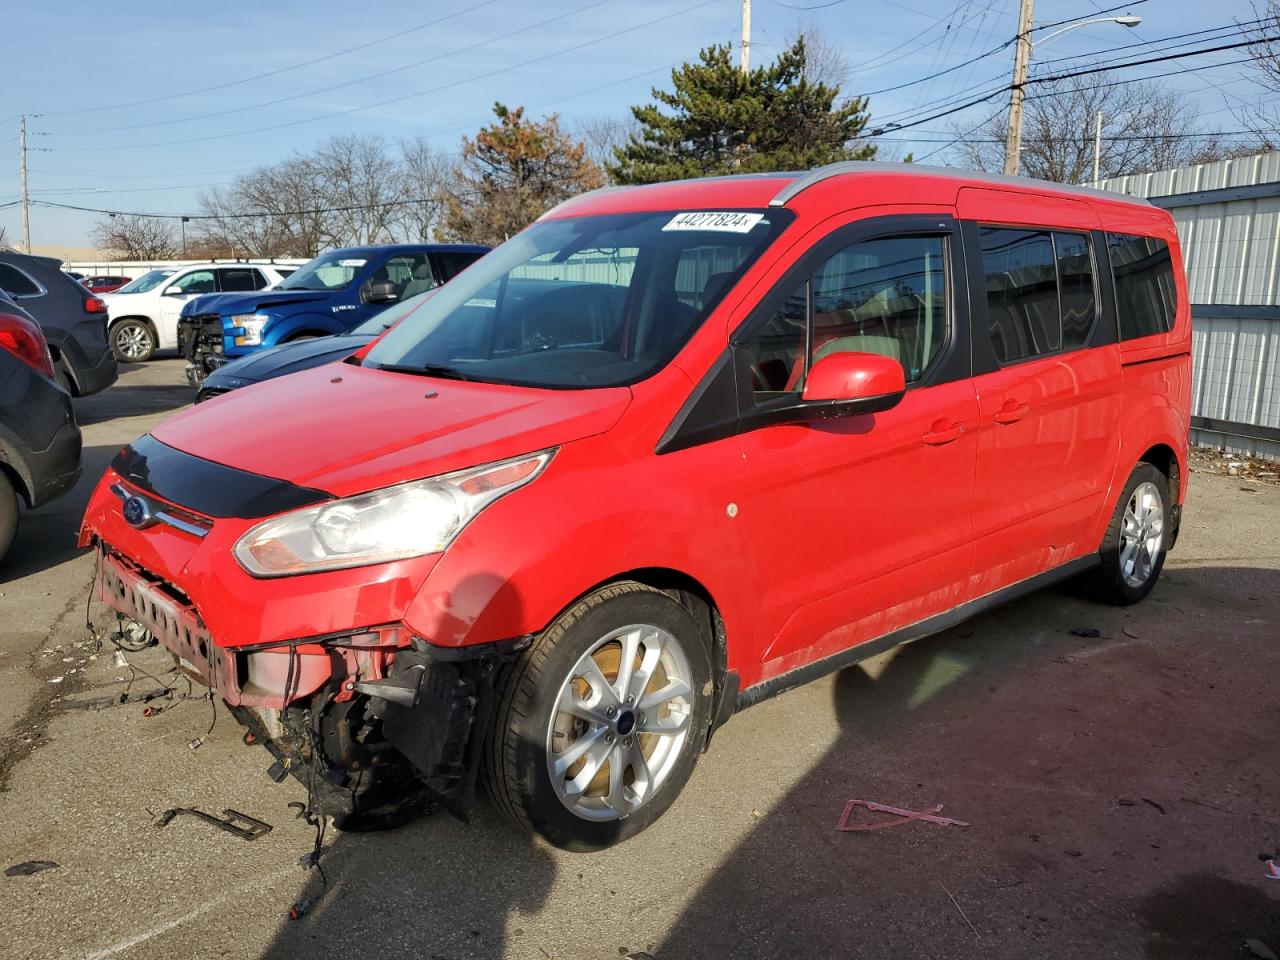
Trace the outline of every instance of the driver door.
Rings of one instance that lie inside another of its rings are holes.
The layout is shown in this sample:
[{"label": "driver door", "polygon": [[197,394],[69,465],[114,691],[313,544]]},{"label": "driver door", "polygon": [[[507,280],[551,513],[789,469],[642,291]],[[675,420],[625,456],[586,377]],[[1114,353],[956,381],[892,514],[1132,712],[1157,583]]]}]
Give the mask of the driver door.
[{"label": "driver door", "polygon": [[[882,217],[858,222],[823,238],[792,269],[734,339],[739,374],[752,380],[739,441],[751,492],[739,505],[753,547],[759,598],[758,642],[765,680],[919,622],[968,600],[973,548],[970,517],[976,461],[975,427],[979,407],[970,378],[967,297],[954,293],[964,289],[963,253],[956,221],[948,215]],[[802,392],[809,367],[832,353],[857,351],[888,355],[902,363],[908,390],[898,405],[883,412],[801,424],[767,424],[768,407]],[[751,430],[752,408],[762,411],[761,426]]]}]

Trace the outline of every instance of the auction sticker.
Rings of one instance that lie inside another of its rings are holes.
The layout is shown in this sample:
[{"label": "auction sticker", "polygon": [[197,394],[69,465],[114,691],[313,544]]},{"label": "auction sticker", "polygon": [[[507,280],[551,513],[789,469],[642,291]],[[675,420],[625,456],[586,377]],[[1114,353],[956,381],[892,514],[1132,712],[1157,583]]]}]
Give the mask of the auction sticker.
[{"label": "auction sticker", "polygon": [[745,234],[764,219],[764,214],[739,212],[683,212],[676,215],[662,227],[662,231],[712,231]]}]

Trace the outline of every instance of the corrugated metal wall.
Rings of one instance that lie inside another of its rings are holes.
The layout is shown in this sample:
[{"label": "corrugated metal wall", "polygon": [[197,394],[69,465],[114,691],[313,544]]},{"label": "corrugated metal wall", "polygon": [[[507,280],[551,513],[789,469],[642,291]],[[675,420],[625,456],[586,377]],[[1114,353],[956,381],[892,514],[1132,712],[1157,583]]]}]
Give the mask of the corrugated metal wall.
[{"label": "corrugated metal wall", "polygon": [[1192,300],[1194,369],[1192,442],[1280,460],[1280,152],[1190,167],[1111,179],[1098,184],[1104,189],[1146,198],[1170,211],[1177,224]]}]

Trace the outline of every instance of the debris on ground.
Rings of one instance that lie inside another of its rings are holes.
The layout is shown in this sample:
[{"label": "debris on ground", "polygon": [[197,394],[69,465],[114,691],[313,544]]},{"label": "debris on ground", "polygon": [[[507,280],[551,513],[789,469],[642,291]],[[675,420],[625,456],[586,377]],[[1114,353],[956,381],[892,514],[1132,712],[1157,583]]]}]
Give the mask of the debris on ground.
[{"label": "debris on ground", "polygon": [[1101,638],[1102,634],[1100,630],[1096,628],[1071,628],[1069,631],[1070,635],[1085,638]]},{"label": "debris on ground", "polygon": [[1280,865],[1273,859],[1268,859],[1265,863],[1266,871],[1265,875],[1267,879],[1280,881]]},{"label": "debris on ground", "polygon": [[[937,815],[944,807],[940,803],[925,811],[914,811],[863,800],[850,800],[846,805],[838,822],[837,829],[843,832],[856,832],[880,829],[901,825],[914,821],[922,821],[938,825],[969,826],[967,822]],[[874,812],[891,814],[894,819],[865,823],[851,824],[849,820],[854,810],[859,807]]]},{"label": "debris on ground", "polygon": [[173,808],[164,812],[155,820],[154,827],[163,828],[180,815],[190,816],[248,841],[257,839],[272,830],[272,826],[258,819],[231,809],[224,809],[222,819],[196,808]]},{"label": "debris on ground", "polygon": [[34,874],[50,869],[55,869],[59,867],[58,863],[46,860],[30,860],[7,867],[4,874],[9,877],[26,876]]},{"label": "debris on ground", "polygon": [[1244,945],[1253,955],[1261,960],[1280,960],[1274,952],[1263,942],[1255,938],[1251,938],[1246,940]]},{"label": "debris on ground", "polygon": [[1209,448],[1199,447],[1191,449],[1190,464],[1194,471],[1240,478],[1253,482],[1275,484],[1280,481],[1280,463],[1237,453],[1229,453]]},{"label": "debris on ground", "polygon": [[947,895],[961,916],[976,938],[981,939],[980,935],[974,926],[971,922],[955,897],[942,881],[938,880],[939,885]]},{"label": "debris on ground", "polygon": [[1144,797],[1140,798],[1142,802],[1147,804],[1157,810],[1162,815],[1166,814],[1165,808],[1156,801]]},{"label": "debris on ground", "polygon": [[1129,627],[1125,626],[1122,628],[1122,632],[1131,639],[1141,639],[1140,635]]}]

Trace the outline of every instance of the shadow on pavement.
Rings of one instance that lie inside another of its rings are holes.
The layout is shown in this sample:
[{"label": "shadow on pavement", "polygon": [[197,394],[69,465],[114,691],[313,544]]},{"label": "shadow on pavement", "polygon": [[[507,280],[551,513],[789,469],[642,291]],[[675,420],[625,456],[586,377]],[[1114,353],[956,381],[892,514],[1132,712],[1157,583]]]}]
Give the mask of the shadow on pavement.
[{"label": "shadow on pavement", "polygon": [[[661,960],[691,957],[1061,957],[1140,956],[1178,958],[1238,957],[1248,936],[1280,949],[1280,889],[1265,880],[1256,852],[1274,842],[1274,799],[1280,792],[1273,737],[1280,721],[1273,685],[1280,659],[1258,600],[1280,594],[1280,571],[1256,568],[1183,568],[1171,572],[1144,605],[1124,610],[1090,604],[1060,592],[1042,593],[900,650],[880,674],[857,666],[838,674],[833,690],[840,737],[720,865],[653,953]],[[864,799],[920,811],[945,801],[942,814],[971,822],[968,829],[916,823],[871,832],[841,833],[834,828],[848,799]],[[1229,611],[1255,610],[1255,620],[1229,613],[1217,624],[1187,623],[1193,609],[1214,611],[1217,599]],[[1075,637],[1072,628],[1099,628],[1101,639]],[[1242,778],[1249,790],[1224,801]]]},{"label": "shadow on pavement", "polygon": [[[176,410],[194,402],[194,390],[189,384],[134,384],[122,380],[103,392],[75,400],[75,414],[78,423],[83,427],[116,419],[158,414]],[[123,366],[122,372],[128,371],[130,366]]]}]

